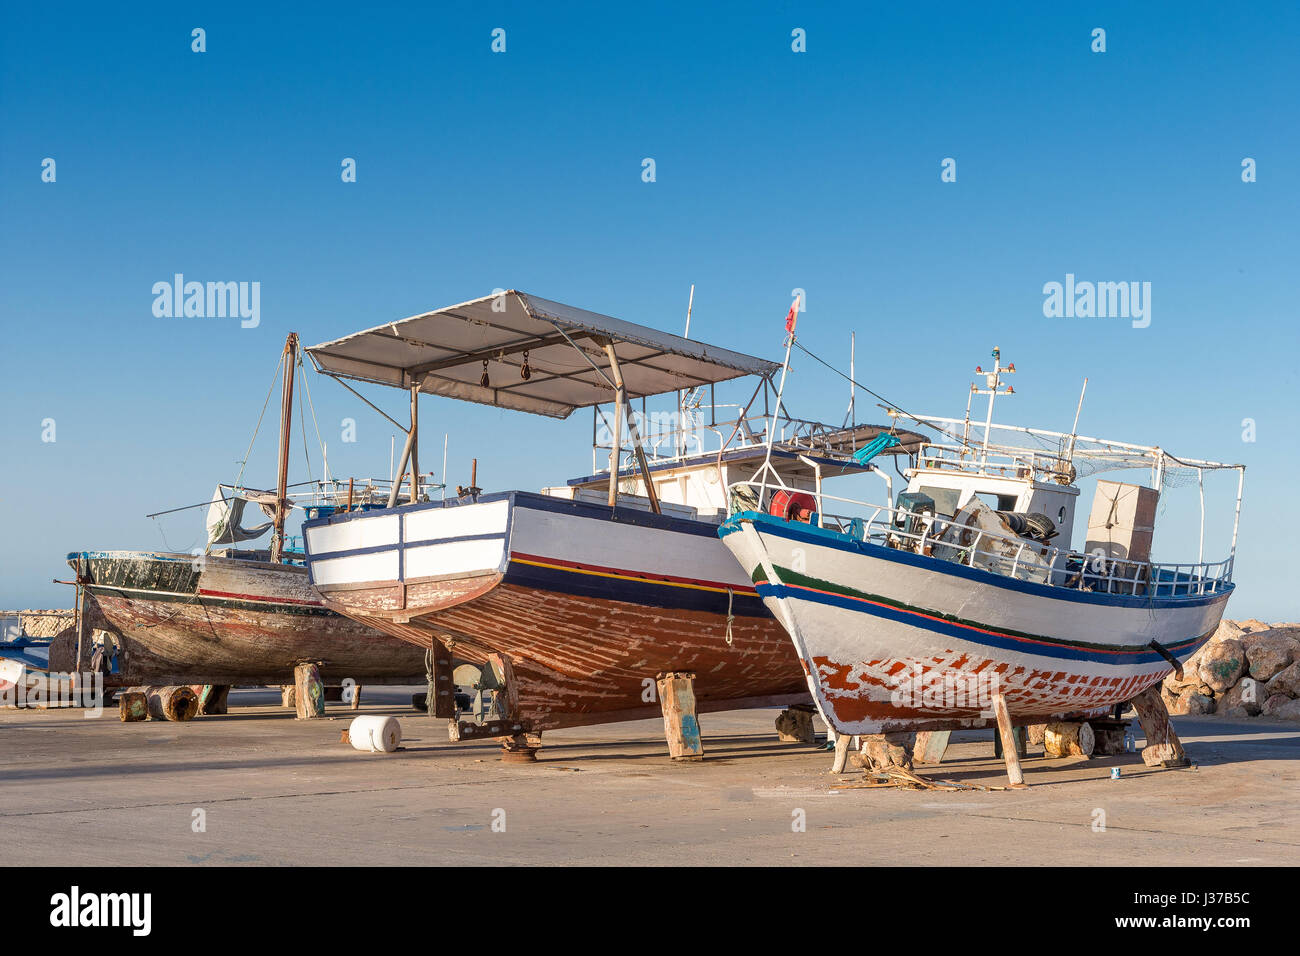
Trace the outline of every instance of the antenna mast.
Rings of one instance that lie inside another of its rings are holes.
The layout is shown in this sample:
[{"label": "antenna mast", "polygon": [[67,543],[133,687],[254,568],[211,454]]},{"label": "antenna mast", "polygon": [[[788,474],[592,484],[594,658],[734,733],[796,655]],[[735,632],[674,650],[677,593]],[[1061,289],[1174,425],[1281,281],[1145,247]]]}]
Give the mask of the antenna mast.
[{"label": "antenna mast", "polygon": [[997,396],[1014,394],[1014,388],[1009,383],[1003,389],[1001,378],[1003,374],[1014,374],[1016,370],[1013,362],[1004,368],[1000,363],[1000,348],[995,346],[991,354],[995,361],[993,369],[987,373],[979,366],[975,369],[976,374],[985,376],[986,388],[982,389],[972,384],[972,394],[985,394],[989,396],[982,452],[981,465],[986,465],[989,445],[994,404]]}]

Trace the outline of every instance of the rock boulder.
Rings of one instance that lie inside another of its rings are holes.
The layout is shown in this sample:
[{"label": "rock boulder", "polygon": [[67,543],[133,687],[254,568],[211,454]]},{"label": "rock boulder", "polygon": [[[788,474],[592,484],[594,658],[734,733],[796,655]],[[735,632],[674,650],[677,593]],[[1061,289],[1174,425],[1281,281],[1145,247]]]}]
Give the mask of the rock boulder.
[{"label": "rock boulder", "polygon": [[1243,645],[1240,640],[1228,638],[1209,645],[1201,655],[1198,665],[1198,672],[1203,682],[1217,694],[1225,692],[1237,682],[1245,671],[1246,661]]}]

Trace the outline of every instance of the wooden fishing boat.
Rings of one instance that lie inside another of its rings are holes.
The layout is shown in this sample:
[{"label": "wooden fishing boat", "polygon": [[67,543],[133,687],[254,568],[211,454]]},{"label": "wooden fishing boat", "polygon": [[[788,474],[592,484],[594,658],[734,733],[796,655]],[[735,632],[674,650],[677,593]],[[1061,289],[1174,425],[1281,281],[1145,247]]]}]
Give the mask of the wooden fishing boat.
[{"label": "wooden fishing boat", "polygon": [[290,684],[298,662],[320,661],[322,679],[335,685],[350,677],[358,683],[423,683],[426,668],[421,650],[327,609],[312,588],[304,565],[271,560],[268,551],[203,556],[201,561],[191,554],[121,551],[72,553],[67,557],[85,593],[86,628],[107,630],[114,638],[116,658],[106,676],[109,685],[160,684]]},{"label": "wooden fishing boat", "polygon": [[[290,333],[281,357],[282,388],[278,486],[275,492],[253,492],[239,485],[218,487],[208,507],[209,548],[194,554],[145,551],[79,551],[66,556],[76,576],[82,623],[75,668],[79,674],[91,669],[91,636],[97,628],[111,637],[102,666],[107,686],[146,684],[292,684],[297,663],[318,662],[326,683],[424,683],[427,668],[421,650],[328,609],[311,587],[301,554],[286,547],[285,520],[295,509],[309,515],[379,507],[391,481],[367,481],[359,491],[352,482],[318,481],[305,491],[291,491],[288,482],[288,456],[295,369],[301,360],[297,335]],[[270,521],[251,530],[240,525],[246,504],[262,505]],[[218,547],[255,539],[271,531],[270,549]]]},{"label": "wooden fishing boat", "polygon": [[[453,500],[421,502],[365,514],[338,514],[304,524],[305,547],[311,580],[329,608],[425,647],[446,648],[469,659],[492,657],[517,702],[509,728],[530,731],[657,716],[656,677],[668,673],[692,673],[698,711],[808,703],[809,696],[791,645],[717,536],[728,477],[751,470],[766,450],[755,445],[758,398],[768,398],[773,363],[513,291],[416,316],[306,350],[320,371],[338,377],[408,388],[413,412],[400,474],[418,447],[416,397],[430,393],[560,418],[578,408],[593,407],[593,474],[538,493],[515,490],[486,495],[473,486]],[[760,381],[735,421],[702,423],[707,433],[732,436],[709,454],[689,442],[680,421],[661,433],[643,436],[629,402],[634,398],[707,388],[747,375]],[[837,449],[877,434],[874,425],[839,431],[810,427],[777,441],[772,465],[791,483],[810,483],[820,468],[840,471],[859,467]],[[603,437],[599,406],[613,397],[612,423]],[[501,733],[500,724],[479,731],[461,721],[454,734]],[[600,453],[608,452],[608,469],[599,472]]]},{"label": "wooden fishing boat", "polygon": [[[1159,682],[1213,635],[1230,597],[1237,536],[1235,520],[1228,558],[1204,562],[1204,485],[1200,555],[1190,564],[1156,564],[1150,554],[1160,490],[1222,469],[1236,469],[1239,514],[1243,466],[1176,457],[1159,448],[1083,437],[1069,434],[992,423],[994,398],[1010,392],[997,349],[994,368],[971,394],[990,395],[982,441],[972,439],[969,403],[965,420],[918,415],[915,421],[940,433],[918,449],[905,473],[909,483],[896,502],[872,503],[812,491],[797,518],[762,506],[782,481],[761,470],[743,484],[758,507],[736,507],[718,533],[791,638],[819,710],[831,728],[845,735],[994,726],[999,696],[1014,726],[1098,712],[1132,700]],[[1151,487],[1098,479],[1084,547],[1071,548],[1079,476],[1139,468],[1151,476]]]}]

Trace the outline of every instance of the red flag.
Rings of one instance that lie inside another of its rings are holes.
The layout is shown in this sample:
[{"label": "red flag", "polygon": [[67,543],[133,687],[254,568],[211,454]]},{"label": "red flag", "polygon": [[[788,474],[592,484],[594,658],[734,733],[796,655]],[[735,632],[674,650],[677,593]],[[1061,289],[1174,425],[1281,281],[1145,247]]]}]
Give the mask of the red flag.
[{"label": "red flag", "polygon": [[785,328],[788,333],[794,332],[799,310],[799,298],[797,295],[786,317]]}]

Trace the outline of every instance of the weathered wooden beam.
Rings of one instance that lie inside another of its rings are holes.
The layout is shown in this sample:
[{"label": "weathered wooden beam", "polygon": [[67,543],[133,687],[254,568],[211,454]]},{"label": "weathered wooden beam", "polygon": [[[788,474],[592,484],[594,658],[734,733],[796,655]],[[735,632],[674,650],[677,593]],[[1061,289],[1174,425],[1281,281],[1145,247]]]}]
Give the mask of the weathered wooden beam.
[{"label": "weathered wooden beam", "polygon": [[914,760],[919,763],[926,764],[940,764],[946,752],[951,736],[951,731],[926,731],[918,732],[914,749]]},{"label": "weathered wooden beam", "polygon": [[835,753],[831,773],[840,774],[844,772],[852,743],[855,738],[851,735],[841,733],[835,736]]},{"label": "weathered wooden beam", "polygon": [[281,706],[285,708],[295,708],[295,689],[294,685],[280,685],[281,695]]},{"label": "weathered wooden beam", "polygon": [[476,739],[503,737],[514,737],[525,733],[530,726],[527,721],[491,720],[481,724],[471,721],[453,721],[449,723],[449,739],[453,742]]},{"label": "weathered wooden beam", "polygon": [[437,638],[432,638],[431,650],[432,654],[432,688],[435,696],[428,714],[433,718],[455,719],[457,715],[455,702],[454,667],[451,653],[446,644]]},{"label": "weathered wooden beam", "polygon": [[223,715],[227,713],[228,707],[228,696],[230,689],[230,685],[222,685],[204,684],[202,685],[189,685],[198,698],[199,703],[198,714],[203,715]]},{"label": "weathered wooden beam", "polygon": [[1019,759],[1017,743],[1004,695],[999,693],[993,696],[993,703],[1008,776],[1012,788],[1024,788],[1025,786]]},{"label": "weathered wooden beam", "polygon": [[1168,711],[1160,695],[1158,684],[1135,697],[1132,702],[1145,735],[1148,746],[1142,750],[1143,761],[1149,767],[1184,767],[1190,764],[1179,739],[1171,724]]},{"label": "weathered wooden beam", "polygon": [[300,663],[295,668],[295,680],[294,699],[297,719],[309,719],[323,717],[325,712],[324,687],[320,674],[319,666],[315,663]]},{"label": "weathered wooden beam", "polygon": [[671,758],[675,760],[700,760],[704,756],[693,686],[695,675],[689,672],[668,672],[657,676],[656,683],[664,719],[665,733]]}]

